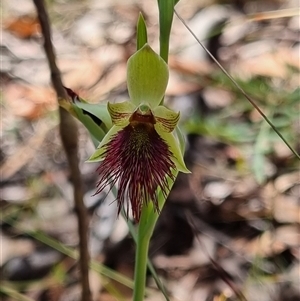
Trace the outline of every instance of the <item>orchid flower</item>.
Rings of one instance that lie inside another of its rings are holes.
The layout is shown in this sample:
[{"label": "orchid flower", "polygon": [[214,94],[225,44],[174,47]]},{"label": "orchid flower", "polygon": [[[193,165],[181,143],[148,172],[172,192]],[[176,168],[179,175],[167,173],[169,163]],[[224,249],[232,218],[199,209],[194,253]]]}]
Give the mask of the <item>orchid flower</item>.
[{"label": "orchid flower", "polygon": [[127,66],[127,81],[130,100],[120,103],[108,103],[107,108],[111,118],[113,126],[103,139],[94,154],[90,157],[89,162],[101,161],[101,164],[97,170],[99,174],[99,180],[96,193],[100,193],[107,185],[111,187],[118,182],[118,191],[116,199],[118,203],[118,214],[126,203],[126,213],[128,217],[130,205],[133,218],[138,222],[140,218],[141,210],[144,204],[152,201],[156,212],[160,211],[157,195],[159,188],[166,198],[169,192],[168,177],[175,181],[174,171],[189,172],[185,165],[181,148],[175,131],[181,114],[173,111],[160,104],[164,96],[169,76],[168,67],[161,57],[153,51],[149,45],[147,44],[129,58]]}]

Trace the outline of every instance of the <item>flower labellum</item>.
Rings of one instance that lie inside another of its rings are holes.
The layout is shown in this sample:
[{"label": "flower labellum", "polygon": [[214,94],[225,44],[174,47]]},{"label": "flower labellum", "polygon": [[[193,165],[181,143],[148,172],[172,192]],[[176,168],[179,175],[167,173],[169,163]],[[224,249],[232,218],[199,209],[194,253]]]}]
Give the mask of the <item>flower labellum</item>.
[{"label": "flower labellum", "polygon": [[180,114],[159,105],[164,95],[168,81],[168,68],[165,62],[146,44],[128,60],[127,75],[130,100],[120,103],[108,103],[107,107],[112,120],[113,126],[103,139],[95,152],[90,158],[89,162],[103,161],[98,169],[100,178],[97,187],[98,194],[107,186],[113,187],[118,181],[118,191],[116,199],[118,203],[118,213],[125,204],[127,204],[125,211],[128,217],[130,205],[134,220],[139,221],[143,205],[153,201],[155,211],[159,212],[158,195],[159,189],[166,198],[169,192],[168,178],[175,181],[175,171],[189,172],[184,163],[178,139],[174,133]]}]

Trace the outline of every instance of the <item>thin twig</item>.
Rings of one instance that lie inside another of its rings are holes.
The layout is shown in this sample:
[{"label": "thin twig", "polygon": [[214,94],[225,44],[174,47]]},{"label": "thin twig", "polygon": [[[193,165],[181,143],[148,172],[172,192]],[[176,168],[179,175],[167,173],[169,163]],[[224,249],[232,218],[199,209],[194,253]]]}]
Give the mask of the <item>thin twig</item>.
[{"label": "thin twig", "polygon": [[[83,185],[79,168],[78,149],[78,135],[77,126],[74,119],[66,110],[59,106],[60,124],[60,134],[69,165],[72,183],[74,188],[74,204],[78,222],[79,244],[80,257],[79,261],[81,273],[82,297],[82,301],[91,301],[91,296],[89,284],[89,264],[88,241],[88,217],[86,209],[83,202]],[[51,33],[48,15],[45,8],[44,0],[33,0],[36,7],[44,39],[44,47],[51,73],[51,80],[57,95],[58,103],[63,99],[68,99],[68,97],[62,83],[60,72],[56,64],[55,55],[51,39]]]},{"label": "thin twig", "polygon": [[291,151],[297,158],[299,160],[300,160],[300,156],[297,152],[288,142],[279,131],[268,118],[263,112],[241,87],[234,79],[225,69],[212,54],[207,48],[197,37],[194,33],[189,27],[184,20],[177,12],[175,9],[174,12],[176,15],[186,28],[192,35],[199,44],[211,58],[217,65],[221,70],[230,80],[235,86],[242,94],[251,104],[276,133]]}]

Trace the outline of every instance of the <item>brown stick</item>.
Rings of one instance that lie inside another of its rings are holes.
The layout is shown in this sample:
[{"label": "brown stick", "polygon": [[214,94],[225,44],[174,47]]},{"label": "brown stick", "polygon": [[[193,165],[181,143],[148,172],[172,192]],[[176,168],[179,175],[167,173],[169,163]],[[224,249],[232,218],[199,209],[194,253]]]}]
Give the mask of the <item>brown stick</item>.
[{"label": "brown stick", "polygon": [[[80,256],[79,262],[81,271],[82,301],[91,301],[91,295],[89,285],[89,271],[88,234],[88,217],[86,209],[83,202],[83,186],[79,167],[78,150],[78,135],[77,126],[74,119],[66,110],[59,106],[60,124],[60,134],[69,165],[72,183],[74,188],[74,197],[75,209],[78,221],[78,225]],[[48,15],[45,8],[44,0],[33,0],[36,7],[44,39],[44,47],[51,73],[51,80],[57,95],[58,102],[63,99],[68,99],[68,97],[62,83],[60,72],[56,64],[55,55],[51,39],[51,33]]]}]

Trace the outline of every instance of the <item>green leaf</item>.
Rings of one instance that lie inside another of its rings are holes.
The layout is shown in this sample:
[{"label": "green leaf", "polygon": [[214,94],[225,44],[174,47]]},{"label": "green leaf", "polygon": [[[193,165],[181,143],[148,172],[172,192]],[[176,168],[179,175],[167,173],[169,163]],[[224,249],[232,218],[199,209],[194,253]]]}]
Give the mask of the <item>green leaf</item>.
[{"label": "green leaf", "polygon": [[160,39],[160,56],[166,61],[164,62],[168,62],[169,47],[169,43],[170,35],[172,24],[174,12],[175,1],[173,0],[158,0],[159,13],[159,17]]},{"label": "green leaf", "polygon": [[107,109],[107,104],[93,104],[76,101],[74,105],[80,108],[84,111],[87,111],[82,113],[85,113],[83,114],[92,115],[96,117],[94,118],[90,116],[95,122],[98,126],[102,126],[106,132],[112,127],[112,123],[111,118]]},{"label": "green leaf", "polygon": [[74,110],[76,115],[79,120],[87,129],[91,135],[93,139],[99,142],[103,139],[106,133],[101,126],[101,123],[99,126],[97,123],[90,115],[86,114],[84,110],[83,110],[78,106],[74,104],[73,103],[72,107]]},{"label": "green leaf", "polygon": [[169,76],[168,67],[159,55],[154,52],[148,44],[145,44],[142,48],[129,58],[127,66],[127,75],[128,91],[132,102],[137,106],[143,103],[149,104],[152,109],[158,106],[165,93]]},{"label": "green leaf", "polygon": [[147,42],[147,30],[146,26],[145,21],[142,14],[140,13],[137,25],[137,50],[141,49]]}]

